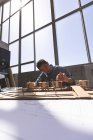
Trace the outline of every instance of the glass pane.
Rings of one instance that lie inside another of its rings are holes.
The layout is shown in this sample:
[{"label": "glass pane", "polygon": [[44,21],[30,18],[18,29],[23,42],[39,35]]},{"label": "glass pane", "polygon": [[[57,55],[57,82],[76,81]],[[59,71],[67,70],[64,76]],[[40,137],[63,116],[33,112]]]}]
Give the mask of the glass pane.
[{"label": "glass pane", "polygon": [[19,50],[19,42],[18,41],[14,43],[9,46],[9,50],[11,51],[11,56],[10,65],[12,66],[13,65],[17,65],[18,64]]},{"label": "glass pane", "polygon": [[2,11],[2,7],[0,7],[0,23],[1,25],[1,21]]},{"label": "glass pane", "polygon": [[14,74],[18,73],[18,67],[11,67],[12,71],[13,75]]},{"label": "glass pane", "polygon": [[10,20],[10,42],[11,42],[19,38],[19,11],[18,13],[11,17]]},{"label": "glass pane", "polygon": [[21,52],[22,53],[21,56],[21,62],[23,63],[31,61],[35,60],[34,59],[34,55],[33,42],[33,35],[29,35],[29,36],[22,39],[22,43]]},{"label": "glass pane", "polygon": [[46,59],[44,60],[49,61],[49,63],[54,64],[55,64],[54,57],[54,51],[53,40],[52,31],[52,27],[50,26],[48,27],[47,27],[37,32],[36,33],[36,43],[35,41],[36,45],[36,61],[38,61],[40,59]]},{"label": "glass pane", "polygon": [[4,4],[4,10],[3,17],[3,21],[7,19],[9,16],[10,6],[10,2],[6,2],[8,3]]},{"label": "glass pane", "polygon": [[90,7],[85,9],[84,10],[83,12],[84,14],[85,23],[87,32],[88,39],[90,50],[92,61],[93,63],[93,6]]},{"label": "glass pane", "polygon": [[78,0],[54,0],[55,16],[55,18],[57,18],[66,14],[74,10],[79,7]]},{"label": "glass pane", "polygon": [[21,5],[22,6],[23,6],[28,2],[31,0],[22,0]]},{"label": "glass pane", "polygon": [[36,29],[50,22],[51,22],[51,13],[50,4],[50,0],[35,0],[35,27]]},{"label": "glass pane", "polygon": [[8,20],[2,24],[2,41],[3,41],[7,43],[8,43],[8,34],[9,24],[9,20]]},{"label": "glass pane", "polygon": [[20,0],[11,0],[11,15],[17,11],[18,9],[19,11],[20,5]]},{"label": "glass pane", "polygon": [[29,32],[33,31],[33,13],[32,2],[29,3],[29,4],[22,9],[22,36],[29,33]]},{"label": "glass pane", "polygon": [[57,38],[58,46],[59,60],[59,64],[63,66],[74,65],[79,64],[86,63],[88,62],[87,57],[86,48],[85,46],[83,33],[82,29],[82,25],[81,20],[80,13],[76,13],[78,14],[75,14],[56,23],[57,31]]},{"label": "glass pane", "polygon": [[21,72],[25,72],[34,71],[34,63],[29,63],[31,64],[22,65],[21,68]]},{"label": "glass pane", "polygon": [[92,1],[93,1],[93,0],[81,0],[81,4],[83,5],[88,3]]},{"label": "glass pane", "polygon": [[1,24],[0,26],[0,35],[1,33]]}]

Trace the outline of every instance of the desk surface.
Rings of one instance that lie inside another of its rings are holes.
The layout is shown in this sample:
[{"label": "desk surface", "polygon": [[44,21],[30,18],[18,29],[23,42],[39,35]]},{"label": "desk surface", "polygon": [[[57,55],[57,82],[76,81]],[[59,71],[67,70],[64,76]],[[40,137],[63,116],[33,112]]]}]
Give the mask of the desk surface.
[{"label": "desk surface", "polygon": [[71,91],[47,91],[49,90],[35,92],[35,91],[30,92],[24,91],[22,91],[18,92],[20,91],[14,92],[12,91],[3,93],[3,91],[0,95],[0,99],[2,100],[6,100],[4,99],[9,100],[9,99],[12,100],[23,100],[25,99],[30,100],[28,99],[36,100],[34,99],[38,100],[43,99],[41,100],[46,99],[55,99],[53,100],[58,99],[93,99],[93,90],[91,91],[86,91],[82,88],[79,86],[72,86],[71,85],[72,89]]},{"label": "desk surface", "polygon": [[20,101],[16,100],[11,100],[7,101],[1,100],[0,103],[0,140],[93,140],[93,100],[24,100]]}]

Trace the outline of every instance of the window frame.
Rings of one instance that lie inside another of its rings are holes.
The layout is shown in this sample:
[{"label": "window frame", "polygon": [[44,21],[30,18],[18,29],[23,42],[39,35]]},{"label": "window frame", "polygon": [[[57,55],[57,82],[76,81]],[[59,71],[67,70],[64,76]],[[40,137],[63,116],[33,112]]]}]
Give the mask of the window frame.
[{"label": "window frame", "polygon": [[[93,5],[93,1],[90,2],[84,5],[81,4],[81,0],[78,0],[79,4],[79,8],[76,9],[56,19],[55,18],[54,0],[50,0],[51,15],[52,21],[41,27],[37,29],[35,29],[35,13],[34,0],[30,0],[25,4],[21,6],[19,10],[18,10],[14,13],[11,15],[11,0],[8,1],[10,1],[10,5],[9,18],[4,21],[3,20],[3,13],[4,9],[3,8],[4,4],[1,5],[2,9],[1,24],[1,29],[0,40],[2,40],[2,25],[5,21],[9,19],[9,30],[8,45],[10,45],[15,42],[18,41],[19,41],[19,50],[18,65],[14,65],[10,67],[18,66],[18,72],[20,75],[21,71],[21,64],[22,66],[21,59],[21,39],[30,35],[33,34],[34,51],[34,61],[27,62],[24,64],[33,63],[34,63],[34,70],[36,70],[36,52],[35,37],[35,33],[40,30],[51,25],[52,25],[53,40],[54,46],[54,53],[55,61],[55,65],[59,65],[58,49],[57,44],[56,26],[55,24],[56,22],[68,17],[71,15],[76,13],[77,12],[81,12],[81,16],[82,26],[84,32],[84,36],[86,47],[87,55],[88,59],[88,63],[92,63],[91,61],[91,57],[89,49],[87,34],[85,24],[83,13],[83,9],[84,9],[92,5]],[[21,20],[22,14],[22,10],[21,12],[22,8],[23,8],[32,1],[33,1],[33,31],[23,36],[21,36],[21,30],[22,32],[21,28],[22,18]],[[10,38],[10,18],[16,14],[18,11],[19,13],[19,38],[11,42],[11,43],[9,42]],[[21,3],[21,0],[20,1]]]}]

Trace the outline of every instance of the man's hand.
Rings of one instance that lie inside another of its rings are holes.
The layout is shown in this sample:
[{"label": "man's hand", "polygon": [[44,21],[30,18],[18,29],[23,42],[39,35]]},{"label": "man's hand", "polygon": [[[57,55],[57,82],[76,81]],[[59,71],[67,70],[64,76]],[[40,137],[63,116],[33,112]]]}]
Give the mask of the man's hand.
[{"label": "man's hand", "polygon": [[60,72],[56,77],[57,82],[58,81],[69,82],[69,78],[67,77],[65,73]]},{"label": "man's hand", "polygon": [[31,83],[31,81],[30,81],[26,83],[26,86],[28,89]]},{"label": "man's hand", "polygon": [[34,82],[29,81],[28,83],[27,81],[26,87],[29,88],[33,88],[37,86],[38,85]]}]

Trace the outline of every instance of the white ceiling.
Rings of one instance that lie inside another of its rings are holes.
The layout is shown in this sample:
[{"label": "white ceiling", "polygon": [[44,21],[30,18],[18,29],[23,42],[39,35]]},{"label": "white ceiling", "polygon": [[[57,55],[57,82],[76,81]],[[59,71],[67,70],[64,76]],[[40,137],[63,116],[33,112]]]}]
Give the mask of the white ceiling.
[{"label": "white ceiling", "polygon": [[8,1],[9,0],[0,0],[0,5]]}]

